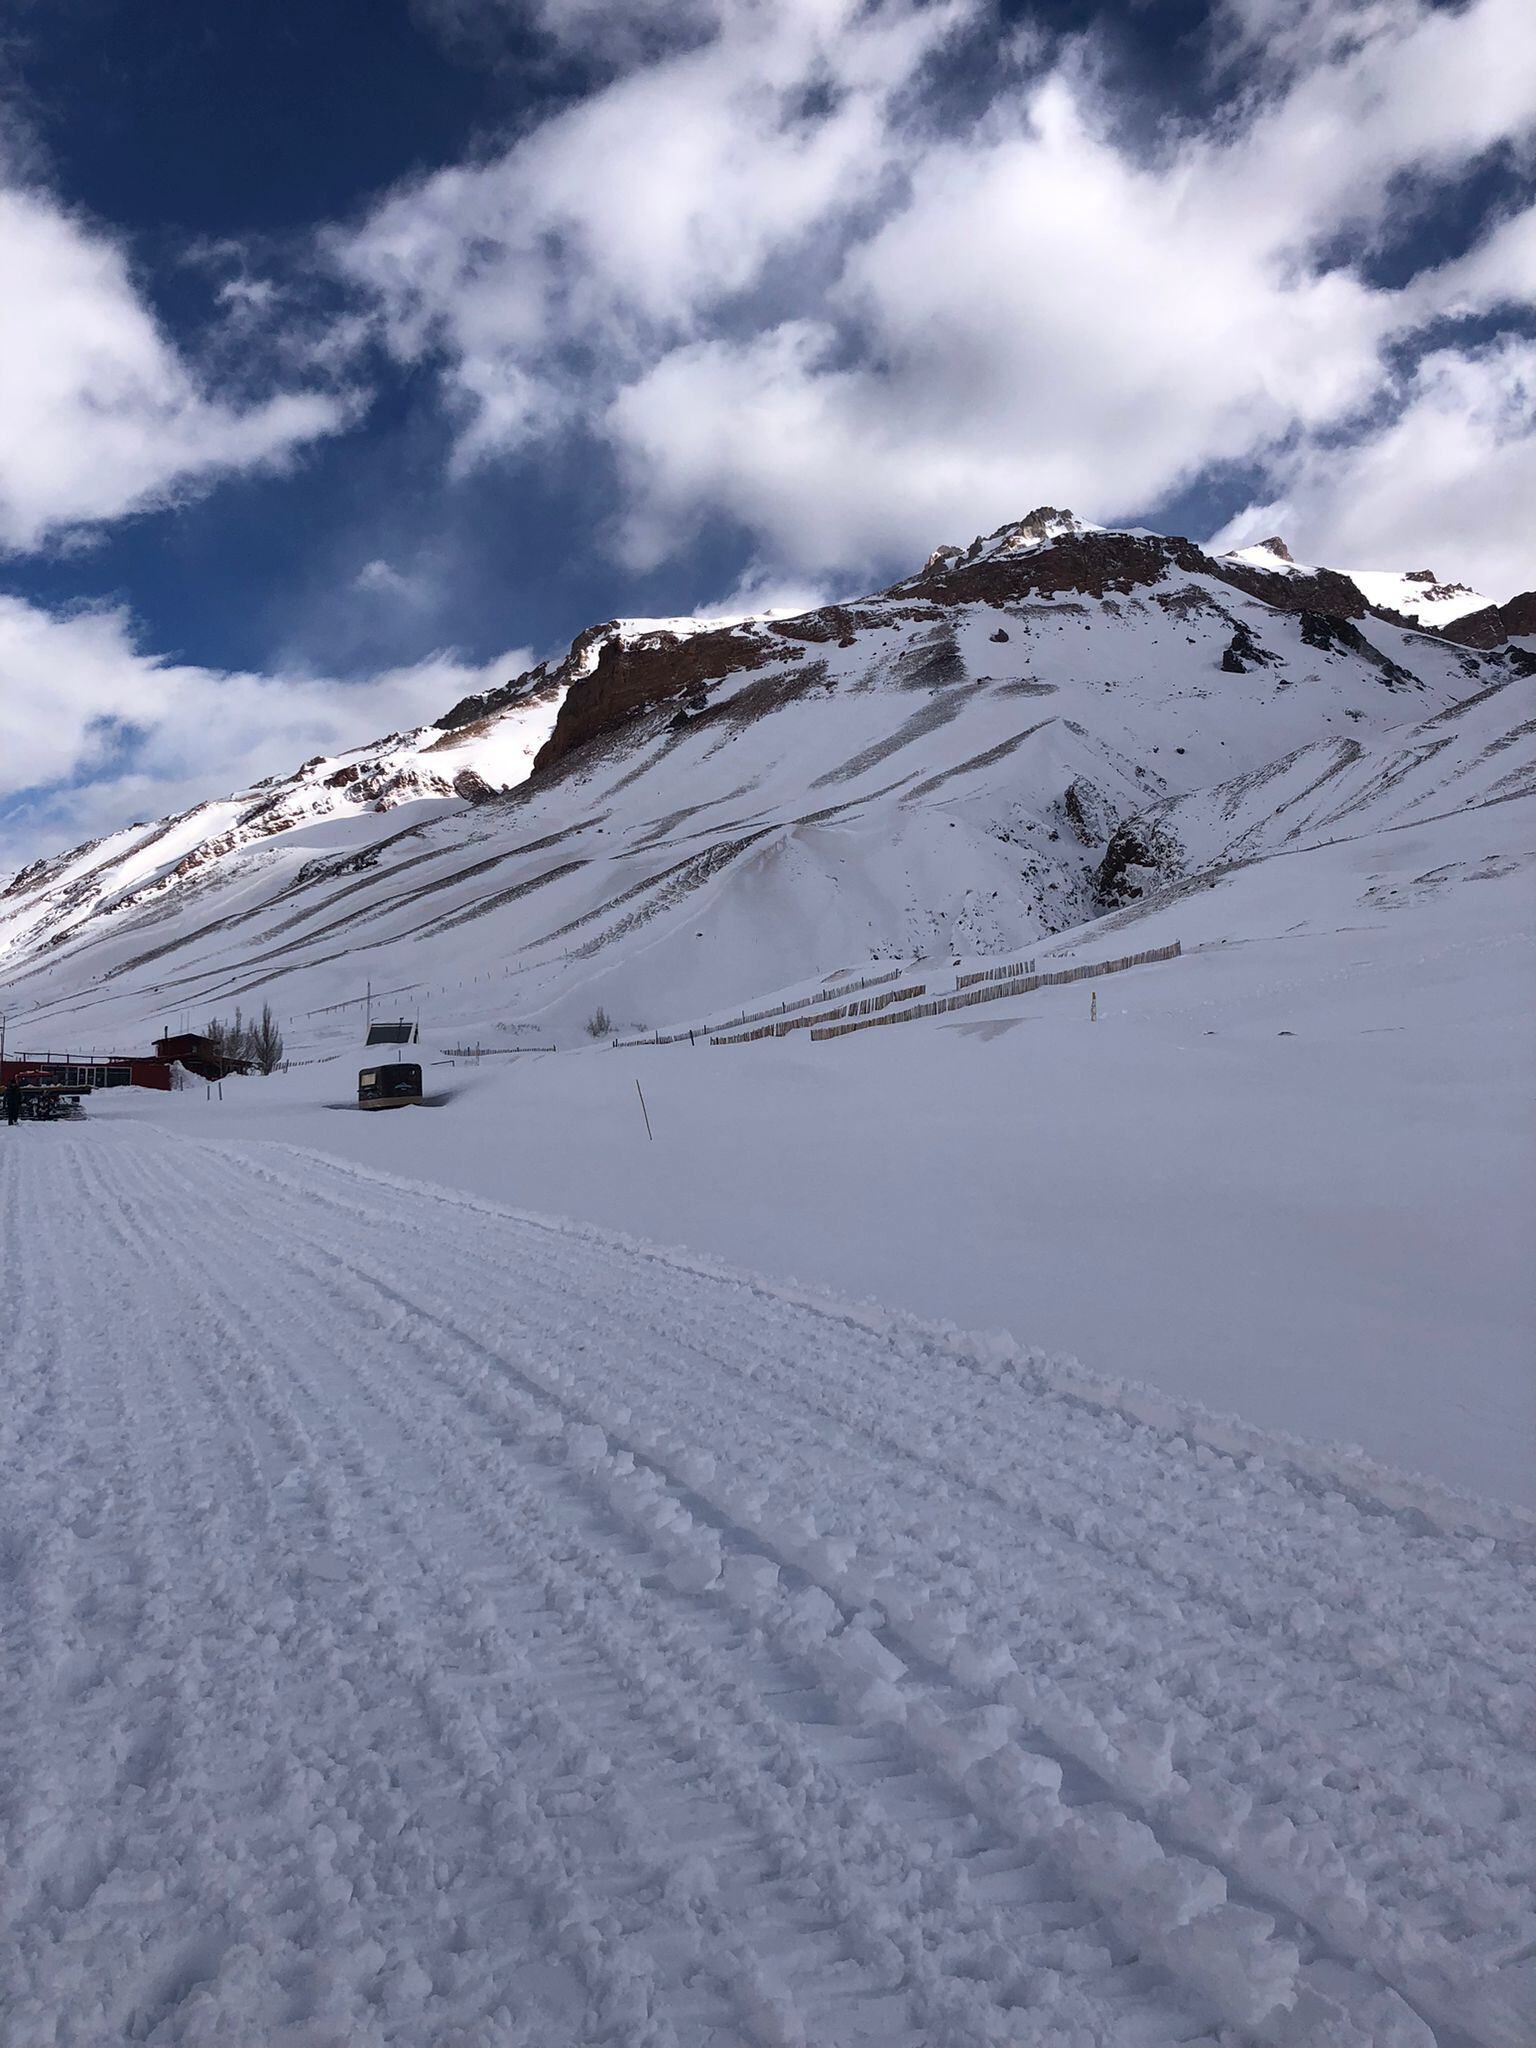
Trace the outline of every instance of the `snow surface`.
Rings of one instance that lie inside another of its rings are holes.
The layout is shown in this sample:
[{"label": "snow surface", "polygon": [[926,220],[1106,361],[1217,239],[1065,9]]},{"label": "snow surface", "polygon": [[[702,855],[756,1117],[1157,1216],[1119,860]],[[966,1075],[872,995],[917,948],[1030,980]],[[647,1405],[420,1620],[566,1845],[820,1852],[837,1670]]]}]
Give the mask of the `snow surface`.
[{"label": "snow surface", "polygon": [[1388,609],[1410,618],[1425,628],[1441,627],[1464,615],[1491,607],[1495,601],[1459,582],[1443,582],[1427,572],[1406,572],[1350,570],[1346,572],[1372,605]]},{"label": "snow surface", "polygon": [[1258,544],[1229,551],[1227,559],[1286,575],[1315,574],[1315,566],[1296,562],[1289,554],[1282,554],[1266,544]]},{"label": "snow surface", "polygon": [[[1427,571],[1387,571],[1348,569],[1343,571],[1372,606],[1389,610],[1428,630],[1445,626],[1457,618],[1493,606],[1494,600],[1457,581],[1442,581]],[[1263,543],[1231,551],[1226,558],[1282,575],[1315,574],[1314,565],[1298,563]]]},{"label": "snow surface", "polygon": [[[1261,861],[1035,949],[1041,969],[1182,942],[1184,958],[1102,981],[1090,1026],[1090,988],[1079,984],[818,1045],[803,1031],[775,1043],[517,1053],[538,1034],[487,1032],[483,1059],[450,1059],[449,1047],[474,1040],[429,1028],[423,1056],[438,1109],[383,1117],[353,1115],[359,1012],[315,1020],[311,1066],[206,1094],[96,1096],[90,1114],[145,1118],[175,1130],[271,1136],[534,1209],[568,1214],[973,1328],[992,1327],[1269,1427],[1346,1445],[1457,1487],[1536,1508],[1536,1271],[1527,1253],[1536,1203],[1536,942],[1536,804],[1529,798]],[[946,989],[960,978],[946,958],[907,971]],[[634,1085],[640,1081],[656,1137],[648,1141]]]},{"label": "snow surface", "polygon": [[66,2042],[321,2043],[947,2048],[973,2043],[1515,2048],[1536,2026],[1529,1874],[1536,1632],[1529,1533],[1452,1531],[1369,1490],[1324,1484],[1279,1445],[1224,1451],[1187,1428],[1129,1414],[1038,1354],[832,1304],[294,1148],[110,1120],[0,1133],[0,1211],[12,1246],[0,1429],[0,1529],[9,1651],[0,1671],[0,2000],[9,2048]]}]

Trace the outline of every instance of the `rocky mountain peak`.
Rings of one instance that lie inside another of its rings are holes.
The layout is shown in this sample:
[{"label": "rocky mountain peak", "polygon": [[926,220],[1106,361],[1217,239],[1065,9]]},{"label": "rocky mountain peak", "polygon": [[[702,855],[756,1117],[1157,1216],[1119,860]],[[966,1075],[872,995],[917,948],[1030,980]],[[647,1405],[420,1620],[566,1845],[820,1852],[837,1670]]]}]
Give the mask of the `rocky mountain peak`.
[{"label": "rocky mountain peak", "polygon": [[1463,597],[1474,598],[1478,595],[1465,583],[1453,581],[1444,581],[1431,569],[1419,569],[1404,573],[1404,581],[1423,587],[1425,597],[1436,600]]},{"label": "rocky mountain peak", "polygon": [[1081,520],[1068,509],[1040,505],[1020,520],[1007,523],[988,536],[978,537],[967,552],[967,558],[972,560],[1015,553],[1056,541],[1102,530]]}]

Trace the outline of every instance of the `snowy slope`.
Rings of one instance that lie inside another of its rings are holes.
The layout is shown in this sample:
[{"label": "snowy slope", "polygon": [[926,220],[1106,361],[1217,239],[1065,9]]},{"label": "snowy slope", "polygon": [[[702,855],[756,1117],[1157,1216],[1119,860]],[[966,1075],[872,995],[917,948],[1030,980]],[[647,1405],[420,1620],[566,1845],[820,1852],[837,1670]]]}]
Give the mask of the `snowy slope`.
[{"label": "snowy slope", "polygon": [[[431,1112],[388,1119],[344,1114],[360,1060],[361,1008],[291,1027],[308,1063],[269,1081],[93,1105],[196,1134],[279,1140],[530,1209],[565,1213],[974,1328],[999,1328],[1272,1429],[1363,1447],[1377,1460],[1536,1509],[1530,1332],[1536,1328],[1536,1269],[1527,1251],[1536,1206],[1536,1149],[1527,1136],[1536,1089],[1535,797],[1526,797],[1218,868],[1035,947],[1041,970],[1181,942],[1177,960],[819,1043],[807,1031],[717,1050],[707,1042],[536,1051],[546,1034],[485,1029],[483,1058],[450,1052],[477,1036],[424,1011]],[[988,962],[948,954],[902,967],[866,1001],[917,982],[938,996]],[[812,980],[782,990],[801,1016],[826,1009],[843,983]],[[455,999],[470,1007],[493,982],[473,980]]]},{"label": "snowy slope", "polygon": [[[1500,660],[1368,617],[1358,592],[1322,571],[1283,575],[1206,558],[1187,543],[1091,530],[1049,511],[935,560],[889,593],[793,619],[718,625],[683,636],[641,622],[582,635],[566,662],[515,687],[566,693],[534,777],[505,803],[357,831],[355,811],[235,848],[157,892],[59,908],[75,883],[42,878],[20,901],[6,973],[11,1011],[47,1038],[134,1039],[158,1019],[260,992],[288,1019],[385,984],[413,985],[423,1009],[480,1035],[518,1025],[567,1041],[599,1004],[622,1026],[689,1018],[840,968],[922,952],[1008,953],[1094,914],[1094,875],[1115,822],[1156,802],[1231,781],[1326,737],[1370,735],[1445,708],[1505,671]],[[506,712],[476,704],[446,739]],[[1324,600],[1354,607],[1353,619],[1310,610]]]},{"label": "snowy slope", "polygon": [[538,687],[519,692],[516,701],[497,713],[448,732],[430,725],[332,757],[316,756],[288,777],[270,777],[248,789],[152,824],[135,825],[54,858],[39,860],[10,878],[0,895],[0,964],[42,942],[52,945],[83,924],[165,899],[228,858],[306,828],[331,825],[351,844],[362,847],[399,831],[404,820],[389,815],[406,808],[415,819],[483,800],[524,782],[556,719],[564,690]]},{"label": "snowy slope", "polygon": [[1489,607],[1494,601],[1459,582],[1441,580],[1430,570],[1402,572],[1351,570],[1347,572],[1374,607],[1393,611],[1428,629],[1441,628],[1454,620]]},{"label": "snowy slope", "polygon": [[1110,900],[1126,901],[1157,885],[1226,861],[1245,859],[1393,826],[1427,823],[1461,810],[1506,802],[1536,792],[1536,682],[1527,676],[1491,684],[1470,699],[1415,723],[1381,733],[1325,739],[1209,789],[1170,798],[1121,823],[1109,853],[1103,877]]},{"label": "snowy slope", "polygon": [[1341,1491],[1258,1437],[1225,1449],[1180,1417],[1127,1411],[1058,1364],[870,1312],[795,1301],[762,1284],[277,1146],[205,1144],[112,1123],[0,1147],[0,1211],[31,1219],[25,1292],[11,1298],[10,1393],[0,1417],[0,1497],[18,1651],[0,1673],[8,1794],[0,1815],[0,1994],[11,2048],[60,2041],[549,2045],[600,2040],[633,2048],[974,2048],[1005,2043],[1282,2048],[1507,2048],[1531,2037],[1532,1652],[1529,1535],[1444,1533],[1357,1478]]},{"label": "snowy slope", "polygon": [[[1460,582],[1440,579],[1432,570],[1385,571],[1350,569],[1343,573],[1372,609],[1431,631],[1440,631],[1454,622],[1497,610],[1495,601]],[[1275,575],[1301,579],[1317,575],[1315,567],[1297,562],[1282,538],[1276,535],[1263,542],[1229,552],[1222,560]],[[1472,643],[1491,648],[1507,637],[1495,625],[1489,632]]]}]

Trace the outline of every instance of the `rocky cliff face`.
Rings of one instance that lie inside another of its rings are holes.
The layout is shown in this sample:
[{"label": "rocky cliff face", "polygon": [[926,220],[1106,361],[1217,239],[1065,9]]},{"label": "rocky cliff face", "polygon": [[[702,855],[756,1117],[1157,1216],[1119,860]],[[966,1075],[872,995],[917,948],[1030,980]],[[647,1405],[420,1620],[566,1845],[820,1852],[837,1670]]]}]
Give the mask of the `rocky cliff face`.
[{"label": "rocky cliff face", "polygon": [[1101,599],[1165,584],[1171,570],[1214,577],[1283,611],[1315,610],[1346,618],[1364,616],[1370,606],[1348,577],[1331,570],[1279,572],[1229,556],[1213,557],[1184,537],[1108,531],[1084,524],[1068,512],[1046,507],[973,542],[967,550],[940,549],[919,574],[888,592],[941,604],[1015,601],[1073,595]]},{"label": "rocky cliff face", "polygon": [[683,632],[673,630],[635,631],[616,621],[578,639],[565,666],[575,669],[553,730],[535,762],[536,770],[552,767],[584,745],[651,708],[677,700],[702,697],[709,684],[762,667],[783,651],[768,629],[746,624]]},{"label": "rocky cliff face", "polygon": [[1505,604],[1491,606],[1466,614],[1440,629],[1444,637],[1459,644],[1484,650],[1499,648],[1514,639],[1536,638],[1536,589],[1517,594]]}]

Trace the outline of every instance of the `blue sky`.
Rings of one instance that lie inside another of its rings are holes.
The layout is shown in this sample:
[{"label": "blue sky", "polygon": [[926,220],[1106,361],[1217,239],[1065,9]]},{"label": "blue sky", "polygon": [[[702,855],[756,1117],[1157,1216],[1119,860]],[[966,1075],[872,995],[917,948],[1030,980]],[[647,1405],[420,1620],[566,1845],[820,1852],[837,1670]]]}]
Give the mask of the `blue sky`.
[{"label": "blue sky", "polygon": [[1536,13],[1525,0],[1165,0],[1117,7],[922,0],[316,0],[302,9],[187,0],[15,0],[0,50],[0,867],[424,717],[605,617],[804,599],[872,584],[1040,502],[1235,542],[1282,528],[1299,556],[1353,567],[1432,566],[1503,597],[1536,581],[1528,540],[1536,494]]}]

